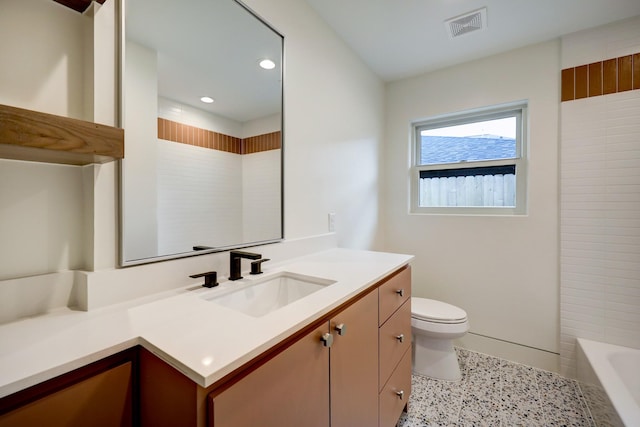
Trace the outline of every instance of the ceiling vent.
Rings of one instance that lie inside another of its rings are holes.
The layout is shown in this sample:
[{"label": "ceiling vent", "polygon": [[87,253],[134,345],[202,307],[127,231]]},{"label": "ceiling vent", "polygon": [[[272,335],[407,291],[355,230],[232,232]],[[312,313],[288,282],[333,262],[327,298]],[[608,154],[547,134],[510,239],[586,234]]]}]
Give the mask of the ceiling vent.
[{"label": "ceiling vent", "polygon": [[450,19],[444,22],[450,38],[454,38],[476,31],[485,29],[487,25],[487,10],[486,7]]}]

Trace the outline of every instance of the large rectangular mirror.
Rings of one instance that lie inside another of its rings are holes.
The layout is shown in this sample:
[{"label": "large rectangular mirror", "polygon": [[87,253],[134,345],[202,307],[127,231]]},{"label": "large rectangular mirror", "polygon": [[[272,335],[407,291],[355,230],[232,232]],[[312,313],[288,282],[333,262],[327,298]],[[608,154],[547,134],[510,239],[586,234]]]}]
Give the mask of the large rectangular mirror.
[{"label": "large rectangular mirror", "polygon": [[[283,36],[236,0],[120,0],[123,15],[122,58],[122,125],[125,130],[125,157],[121,164],[121,266],[132,265],[277,241],[283,237],[282,203],[282,152]],[[271,60],[263,69],[261,60]]]}]

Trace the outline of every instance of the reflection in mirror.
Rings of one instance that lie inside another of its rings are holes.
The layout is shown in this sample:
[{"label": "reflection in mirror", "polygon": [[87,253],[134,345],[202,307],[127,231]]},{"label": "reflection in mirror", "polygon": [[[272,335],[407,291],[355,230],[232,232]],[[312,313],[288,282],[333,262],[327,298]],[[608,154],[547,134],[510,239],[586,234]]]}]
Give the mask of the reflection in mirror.
[{"label": "reflection in mirror", "polygon": [[[122,0],[124,7],[122,122],[125,132],[125,157],[121,165],[121,265],[129,265],[276,241],[282,238],[282,59],[283,37],[235,0]],[[264,58],[273,61],[271,69],[264,69],[259,64]]]}]

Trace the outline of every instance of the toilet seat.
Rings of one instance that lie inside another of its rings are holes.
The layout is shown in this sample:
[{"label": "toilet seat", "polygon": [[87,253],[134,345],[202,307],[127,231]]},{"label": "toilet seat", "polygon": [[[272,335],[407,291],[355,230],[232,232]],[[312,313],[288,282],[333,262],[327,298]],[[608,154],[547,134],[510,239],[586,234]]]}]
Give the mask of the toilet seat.
[{"label": "toilet seat", "polygon": [[439,301],[424,298],[412,297],[411,300],[411,306],[412,318],[429,322],[447,324],[457,324],[467,322],[467,313],[462,309],[453,305]]}]

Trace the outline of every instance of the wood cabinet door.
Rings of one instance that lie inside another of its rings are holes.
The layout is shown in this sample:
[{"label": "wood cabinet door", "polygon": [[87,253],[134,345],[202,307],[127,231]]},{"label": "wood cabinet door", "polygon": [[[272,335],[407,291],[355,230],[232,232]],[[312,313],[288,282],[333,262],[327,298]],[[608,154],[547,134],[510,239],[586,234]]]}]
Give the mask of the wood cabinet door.
[{"label": "wood cabinet door", "polygon": [[[374,290],[332,318],[330,323],[331,331],[334,336],[334,341],[330,351],[331,397],[331,427],[378,426],[378,291]],[[339,335],[339,330],[343,330],[343,335]]]},{"label": "wood cabinet door", "polygon": [[62,389],[47,395],[0,416],[0,427],[28,427],[37,426],[60,427],[82,427],[86,426],[109,427],[132,426],[132,362],[127,362],[121,365],[102,372]]},{"label": "wood cabinet door", "polygon": [[245,427],[250,426],[273,427],[294,426],[329,427],[329,348],[322,346],[321,337],[328,332],[328,322],[303,337],[258,368],[219,393],[215,391],[209,395],[209,426],[214,427]]}]

